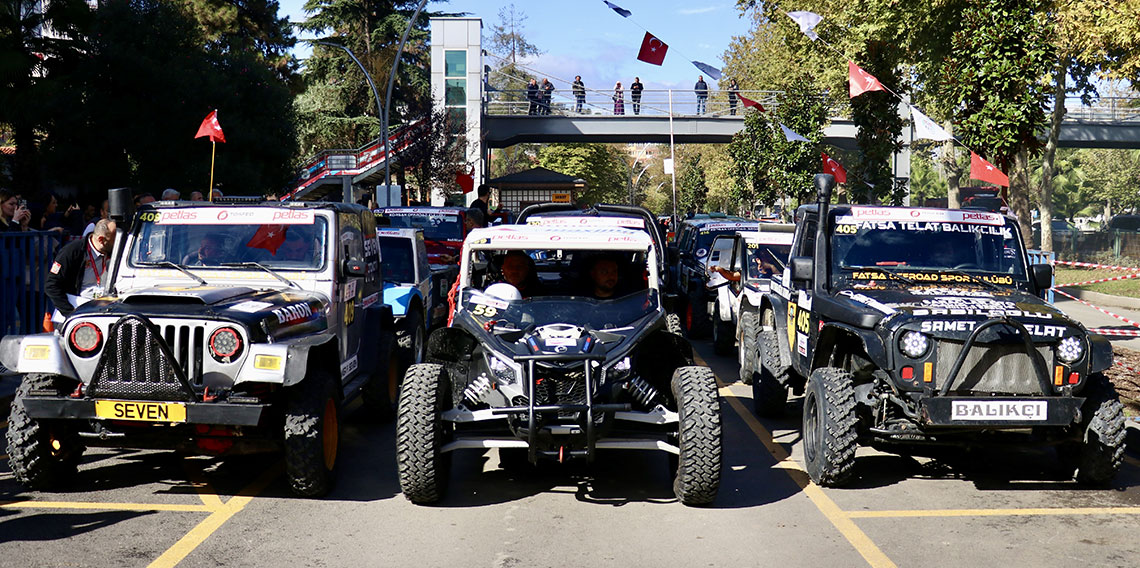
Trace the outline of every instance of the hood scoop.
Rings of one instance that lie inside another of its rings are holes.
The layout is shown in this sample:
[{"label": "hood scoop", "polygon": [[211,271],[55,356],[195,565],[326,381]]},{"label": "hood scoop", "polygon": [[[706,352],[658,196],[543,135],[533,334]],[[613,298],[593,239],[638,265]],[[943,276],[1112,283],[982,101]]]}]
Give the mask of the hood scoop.
[{"label": "hood scoop", "polygon": [[255,290],[245,287],[172,287],[153,287],[130,292],[124,295],[122,299],[123,303],[135,305],[166,303],[213,305],[241,296],[252,294]]}]

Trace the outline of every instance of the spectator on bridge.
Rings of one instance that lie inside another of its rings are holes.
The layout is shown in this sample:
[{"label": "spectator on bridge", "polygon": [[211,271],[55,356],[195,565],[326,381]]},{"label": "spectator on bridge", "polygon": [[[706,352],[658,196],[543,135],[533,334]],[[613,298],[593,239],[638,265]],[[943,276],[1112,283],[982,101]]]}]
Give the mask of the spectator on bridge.
[{"label": "spectator on bridge", "polygon": [[575,77],[572,87],[573,92],[576,101],[575,112],[581,114],[583,111],[586,95],[585,87],[580,75]]},{"label": "spectator on bridge", "polygon": [[635,77],[635,81],[631,84],[630,89],[633,113],[635,115],[639,115],[641,105],[640,103],[643,89],[643,85],[640,81],[639,77]]},{"label": "spectator on bridge", "polygon": [[[46,295],[50,298],[59,314],[65,318],[76,308],[74,297],[92,299],[103,295],[105,283],[101,280],[107,273],[108,259],[114,245],[116,225],[114,221],[102,218],[96,225],[94,232],[87,238],[75,239],[62,247],[48,273],[45,284]],[[61,322],[62,318],[52,318]]]},{"label": "spectator on bridge", "polygon": [[190,201],[204,201],[204,197],[202,192],[198,191],[192,191],[190,194]]},{"label": "spectator on bridge", "polygon": [[542,86],[542,110],[541,114],[546,115],[551,115],[551,106],[552,94],[554,90],[554,86],[548,79],[544,78]]},{"label": "spectator on bridge", "polygon": [[529,104],[528,115],[535,115],[539,114],[538,110],[539,108],[540,96],[539,87],[537,81],[532,78],[529,82],[527,87],[526,94]]},{"label": "spectator on bridge", "polygon": [[614,115],[624,115],[624,96],[621,82],[619,80],[615,86],[614,93],[612,99],[614,103]]},{"label": "spectator on bridge", "polygon": [[161,199],[164,201],[176,201],[180,199],[180,192],[172,188],[168,188],[163,191]]},{"label": "spectator on bridge", "polygon": [[735,116],[737,107],[739,87],[736,80],[732,79],[730,82],[728,89],[728,99],[730,115]]},{"label": "spectator on bridge", "polygon": [[698,79],[694,86],[694,90],[697,100],[697,114],[700,115],[706,111],[706,105],[709,92],[708,85],[704,80],[703,75],[698,77]]},{"label": "spectator on bridge", "polygon": [[0,189],[0,232],[15,231],[27,231],[31,218],[31,212],[17,194],[6,189]]}]

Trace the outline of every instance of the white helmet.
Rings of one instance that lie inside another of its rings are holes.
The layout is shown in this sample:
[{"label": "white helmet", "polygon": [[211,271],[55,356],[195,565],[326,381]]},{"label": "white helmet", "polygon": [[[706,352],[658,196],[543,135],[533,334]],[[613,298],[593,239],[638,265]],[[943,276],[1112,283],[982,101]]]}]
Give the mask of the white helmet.
[{"label": "white helmet", "polygon": [[484,293],[489,296],[495,297],[507,301],[521,300],[522,296],[519,290],[514,286],[508,283],[502,282],[493,284],[487,287]]}]

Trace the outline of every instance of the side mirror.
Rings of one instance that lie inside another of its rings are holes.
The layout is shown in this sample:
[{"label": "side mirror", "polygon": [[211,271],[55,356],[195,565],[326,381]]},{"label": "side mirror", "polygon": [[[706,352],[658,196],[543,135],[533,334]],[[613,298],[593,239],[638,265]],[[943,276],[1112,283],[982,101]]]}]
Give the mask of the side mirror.
[{"label": "side mirror", "polygon": [[670,244],[667,248],[668,259],[670,264],[676,264],[679,260],[680,256],[679,253],[679,249],[677,245]]},{"label": "side mirror", "polygon": [[343,263],[343,271],[346,276],[361,277],[365,275],[365,265],[363,261],[346,259]]},{"label": "side mirror", "polygon": [[1051,288],[1053,284],[1054,270],[1052,265],[1046,264],[1035,264],[1030,266],[1033,283],[1038,291],[1043,291]]},{"label": "side mirror", "polygon": [[793,281],[806,282],[810,282],[813,277],[814,262],[812,258],[808,257],[793,257],[789,259],[789,264],[791,271],[791,278]]},{"label": "side mirror", "polygon": [[130,188],[117,188],[108,190],[108,201],[109,217],[113,220],[120,226],[124,226],[129,223],[133,216],[133,196]]}]

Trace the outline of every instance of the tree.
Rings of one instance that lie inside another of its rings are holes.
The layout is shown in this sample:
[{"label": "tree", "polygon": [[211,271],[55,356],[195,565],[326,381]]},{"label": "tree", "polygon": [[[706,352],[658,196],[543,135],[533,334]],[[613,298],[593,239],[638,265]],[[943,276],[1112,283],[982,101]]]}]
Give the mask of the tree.
[{"label": "tree", "polygon": [[696,153],[683,159],[678,170],[678,213],[683,214],[701,212],[706,210],[706,200],[708,193],[705,171],[701,163],[701,153]]},{"label": "tree", "polygon": [[1140,206],[1140,166],[1140,150],[1084,149],[1079,152],[1082,172],[1086,181],[1095,188],[1097,197],[1104,205],[1104,214],[1106,222],[1114,211],[1118,213],[1123,211],[1134,210]]},{"label": "tree", "polygon": [[[900,134],[905,123],[898,110],[899,102],[892,94],[882,91],[870,91],[850,100],[853,121],[858,129],[856,140],[859,151],[858,159],[849,172],[853,177],[869,185],[870,190],[877,200],[901,205],[907,186],[900,180],[896,180],[892,168],[893,156],[903,149]],[[876,77],[887,89],[900,94],[903,90],[898,71],[899,51],[892,46],[880,41],[867,41],[859,63],[862,68]]]},{"label": "tree", "polygon": [[297,62],[289,52],[296,43],[291,24],[287,18],[278,17],[280,6],[278,0],[176,0],[183,10],[197,21],[208,45],[220,50],[230,50],[250,53],[263,64],[275,71],[279,79],[296,91],[301,87],[297,73]]},{"label": "tree", "polygon": [[538,151],[538,162],[540,166],[560,173],[587,181],[587,191],[578,198],[582,204],[603,203],[620,203],[628,201],[627,176],[628,169],[623,161],[620,151],[609,145],[596,143],[586,144],[549,144],[540,147]]},{"label": "tree", "polygon": [[[395,165],[402,171],[410,171],[417,184],[415,200],[426,201],[430,199],[430,188],[435,187],[453,187],[457,172],[467,173],[466,155],[466,142],[463,136],[456,135],[457,130],[448,113],[440,108],[430,113],[420,126],[402,131],[399,137],[391,143],[395,147],[405,147],[399,154]],[[410,189],[405,193],[412,199],[413,193]]]}]

